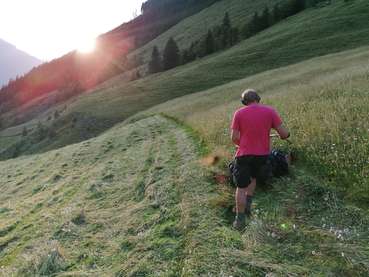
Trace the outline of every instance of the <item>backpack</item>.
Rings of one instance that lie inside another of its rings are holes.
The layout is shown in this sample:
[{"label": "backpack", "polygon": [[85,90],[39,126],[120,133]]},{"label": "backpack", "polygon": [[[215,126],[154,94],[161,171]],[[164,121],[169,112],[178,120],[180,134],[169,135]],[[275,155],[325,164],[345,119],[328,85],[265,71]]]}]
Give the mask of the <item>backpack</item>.
[{"label": "backpack", "polygon": [[288,175],[289,171],[289,167],[288,163],[286,159],[286,153],[280,150],[276,149],[272,150],[271,154],[270,154],[268,159],[271,167],[272,176],[275,177],[279,177]]}]

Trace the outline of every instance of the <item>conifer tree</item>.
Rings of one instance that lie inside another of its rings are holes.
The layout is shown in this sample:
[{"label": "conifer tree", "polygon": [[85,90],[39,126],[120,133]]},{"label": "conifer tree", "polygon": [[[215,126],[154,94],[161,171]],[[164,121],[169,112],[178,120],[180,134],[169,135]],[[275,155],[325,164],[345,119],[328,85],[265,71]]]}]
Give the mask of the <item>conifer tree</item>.
[{"label": "conifer tree", "polygon": [[158,46],[154,46],[151,57],[151,59],[148,66],[149,66],[149,73],[156,73],[161,71],[162,67],[162,63],[159,51],[157,47]]},{"label": "conifer tree", "polygon": [[189,51],[189,49],[184,49],[181,54],[181,64],[185,64],[189,62],[190,62]]},{"label": "conifer tree", "polygon": [[205,54],[207,55],[212,54],[215,50],[215,43],[213,34],[211,30],[209,30],[205,41]]},{"label": "conifer tree", "polygon": [[249,36],[255,35],[257,33],[261,30],[260,18],[257,12],[255,12],[253,17],[249,24],[248,23],[248,28]]},{"label": "conifer tree", "polygon": [[196,44],[198,44],[198,41],[194,42],[192,42],[190,48],[189,47],[189,52],[191,59],[191,60],[195,60],[197,57],[196,48]]},{"label": "conifer tree", "polygon": [[236,27],[235,27],[231,29],[231,43],[230,41],[231,46],[232,46],[238,43],[239,41],[239,29]]},{"label": "conifer tree", "polygon": [[39,140],[43,140],[46,136],[47,134],[47,130],[43,125],[41,122],[38,122],[36,129],[36,133]]},{"label": "conifer tree", "polygon": [[270,25],[270,16],[269,9],[267,6],[263,11],[263,12],[260,18],[260,31],[265,29],[269,27]]},{"label": "conifer tree", "polygon": [[222,47],[225,48],[229,46],[231,41],[231,34],[232,28],[231,23],[228,12],[226,12],[224,18],[223,17],[223,22],[221,27],[222,33],[222,37],[221,41],[222,43]]},{"label": "conifer tree", "polygon": [[28,131],[27,127],[24,127],[22,131],[22,137],[26,137],[28,135]]},{"label": "conifer tree", "polygon": [[163,55],[163,66],[164,70],[168,70],[175,67],[179,65],[180,61],[179,49],[175,40],[171,37],[168,41],[165,47]]},{"label": "conifer tree", "polygon": [[285,18],[296,14],[300,12],[306,8],[306,1],[304,0],[288,0],[282,7],[282,17]]},{"label": "conifer tree", "polygon": [[227,12],[226,12],[223,19],[222,27],[228,29],[232,28],[231,27],[231,22],[229,17],[229,13]]},{"label": "conifer tree", "polygon": [[273,20],[272,18],[272,23],[274,24],[280,21],[281,19],[282,21],[282,16],[280,8],[278,2],[273,8],[272,16]]},{"label": "conifer tree", "polygon": [[196,43],[192,42],[190,47],[187,49],[183,51],[182,56],[182,63],[184,64],[192,61],[196,59],[197,56],[195,52],[195,44]]},{"label": "conifer tree", "polygon": [[[298,13],[302,11],[306,8],[306,0],[295,0],[295,13]],[[329,3],[330,0],[328,0]]]}]

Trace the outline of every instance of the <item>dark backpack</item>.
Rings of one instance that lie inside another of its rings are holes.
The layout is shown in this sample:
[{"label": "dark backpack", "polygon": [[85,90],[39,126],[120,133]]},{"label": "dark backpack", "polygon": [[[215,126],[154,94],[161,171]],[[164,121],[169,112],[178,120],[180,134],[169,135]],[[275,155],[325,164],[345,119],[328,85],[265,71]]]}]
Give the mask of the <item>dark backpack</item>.
[{"label": "dark backpack", "polygon": [[288,175],[289,171],[289,167],[288,163],[286,159],[286,153],[280,150],[276,149],[272,150],[271,154],[269,156],[269,161],[273,177],[279,177]]}]

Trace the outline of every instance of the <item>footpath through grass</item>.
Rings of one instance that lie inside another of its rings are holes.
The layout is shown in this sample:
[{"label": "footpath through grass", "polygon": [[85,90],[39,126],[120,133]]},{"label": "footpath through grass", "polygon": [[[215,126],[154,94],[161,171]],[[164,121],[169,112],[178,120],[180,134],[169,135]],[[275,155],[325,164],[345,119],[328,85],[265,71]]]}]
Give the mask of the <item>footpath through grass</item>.
[{"label": "footpath through grass", "polygon": [[196,150],[196,145],[186,132],[172,121],[156,116],[127,125],[121,125],[95,139],[40,155],[28,156],[0,162],[0,276],[180,276],[199,276],[210,273],[227,272],[231,268],[227,261],[228,257],[218,255],[219,251],[232,248],[234,236],[220,231],[219,227],[227,225],[219,210],[211,208],[209,199],[218,195],[208,173],[201,168]]},{"label": "footpath through grass", "polygon": [[[248,87],[253,87],[260,91],[264,102],[273,105],[280,111],[282,116],[292,133],[293,149],[298,152],[301,164],[308,167],[314,175],[320,178],[328,185],[343,193],[345,198],[366,209],[369,197],[368,187],[369,183],[369,109],[369,101],[368,68],[366,63],[369,53],[367,47],[355,50],[313,59],[302,63],[270,71],[237,81],[202,92],[170,101],[145,112],[142,114],[164,113],[177,118],[193,128],[205,141],[215,154],[222,155],[230,160],[233,149],[229,136],[229,128],[232,116],[235,110],[242,106],[239,101],[241,92]],[[283,148],[286,144],[275,144]]]},{"label": "footpath through grass", "polygon": [[362,276],[369,274],[367,217],[355,208],[345,206],[335,193],[304,172],[297,169],[293,176],[275,183],[272,191],[259,191],[255,201],[254,216],[245,232],[240,233],[231,229],[233,197],[233,191],[228,184],[215,184],[211,171],[201,166],[196,149],[198,144],[191,130],[160,116],[155,116],[136,121],[132,124],[118,126],[97,138],[52,152],[0,162],[0,276],[215,276],[264,276],[272,273],[283,276],[309,276],[313,275]]}]

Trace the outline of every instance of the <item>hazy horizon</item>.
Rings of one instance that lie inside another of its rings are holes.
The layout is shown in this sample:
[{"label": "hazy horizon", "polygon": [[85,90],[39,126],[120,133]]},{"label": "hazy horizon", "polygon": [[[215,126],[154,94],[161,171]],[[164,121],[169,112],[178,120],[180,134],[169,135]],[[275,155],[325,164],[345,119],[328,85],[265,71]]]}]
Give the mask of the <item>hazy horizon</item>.
[{"label": "hazy horizon", "polygon": [[82,46],[95,38],[99,35],[108,31],[133,18],[135,14],[140,13],[140,8],[143,0],[114,1],[114,0],[99,1],[95,0],[89,1],[81,0],[77,1],[69,0],[61,1],[33,0],[29,1],[19,0],[5,0],[2,4],[3,10],[6,11],[0,19],[0,39],[1,39],[13,45],[19,50],[24,52],[40,60],[47,61],[54,59]]}]

